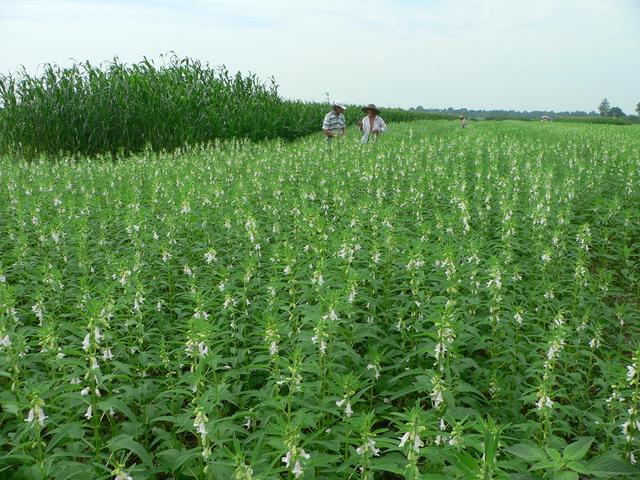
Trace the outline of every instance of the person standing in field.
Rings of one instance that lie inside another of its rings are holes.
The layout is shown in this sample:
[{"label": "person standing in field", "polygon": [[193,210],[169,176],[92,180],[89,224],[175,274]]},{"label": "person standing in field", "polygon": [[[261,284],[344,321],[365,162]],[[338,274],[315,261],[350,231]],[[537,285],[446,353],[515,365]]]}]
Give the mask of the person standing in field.
[{"label": "person standing in field", "polygon": [[460,116],[460,124],[461,128],[466,128],[467,124],[466,118],[464,116]]},{"label": "person standing in field", "polygon": [[367,115],[358,123],[360,130],[364,133],[361,139],[361,143],[368,143],[372,135],[376,138],[387,131],[387,127],[383,119],[378,115],[380,111],[374,104],[370,104],[362,109]]},{"label": "person standing in field", "polygon": [[332,110],[324,116],[323,127],[324,134],[327,138],[327,141],[331,141],[335,137],[344,135],[346,128],[346,121],[344,115],[347,107],[342,101],[335,101],[332,105]]}]

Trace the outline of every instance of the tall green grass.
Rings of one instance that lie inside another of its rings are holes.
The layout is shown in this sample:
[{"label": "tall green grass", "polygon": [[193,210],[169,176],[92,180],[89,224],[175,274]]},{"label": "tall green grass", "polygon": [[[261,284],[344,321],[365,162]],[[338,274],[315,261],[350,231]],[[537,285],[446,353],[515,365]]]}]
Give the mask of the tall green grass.
[{"label": "tall green grass", "polygon": [[[20,153],[29,156],[40,154],[73,153],[92,155],[103,153],[136,152],[149,148],[156,150],[171,150],[184,145],[204,143],[219,139],[244,138],[255,140],[274,138],[292,139],[319,130],[323,115],[329,110],[328,105],[285,100],[280,97],[275,81],[263,82],[254,75],[231,74],[224,66],[215,68],[192,59],[167,56],[159,66],[147,59],[130,66],[117,60],[97,66],[84,62],[65,68],[47,63],[39,76],[31,76],[24,70],[14,74],[0,75],[0,151]],[[382,111],[388,121],[398,121],[425,118],[423,114],[396,109]],[[350,108],[347,119],[352,123],[363,114],[358,109]]]}]

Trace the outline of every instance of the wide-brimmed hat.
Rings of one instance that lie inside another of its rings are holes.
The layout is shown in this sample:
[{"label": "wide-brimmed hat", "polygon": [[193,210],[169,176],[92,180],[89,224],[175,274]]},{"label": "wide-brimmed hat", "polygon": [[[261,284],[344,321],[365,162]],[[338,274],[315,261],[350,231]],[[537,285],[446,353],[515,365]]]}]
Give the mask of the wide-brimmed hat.
[{"label": "wide-brimmed hat", "polygon": [[373,104],[368,104],[367,106],[362,108],[362,111],[366,113],[368,113],[368,110],[371,109],[375,111],[377,113],[375,114],[380,113],[380,110]]},{"label": "wide-brimmed hat", "polygon": [[342,101],[337,100],[332,103],[332,107],[338,107],[344,110],[348,109],[347,108],[346,104]]}]

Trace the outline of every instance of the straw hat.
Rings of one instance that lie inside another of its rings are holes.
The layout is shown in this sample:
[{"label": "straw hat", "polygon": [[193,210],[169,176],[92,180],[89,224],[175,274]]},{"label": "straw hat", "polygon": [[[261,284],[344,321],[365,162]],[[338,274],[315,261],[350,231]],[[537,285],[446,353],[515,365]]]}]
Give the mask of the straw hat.
[{"label": "straw hat", "polygon": [[367,106],[362,108],[362,111],[366,113],[368,113],[369,108],[370,109],[373,109],[377,115],[381,111],[373,104],[368,104]]},{"label": "straw hat", "polygon": [[342,101],[337,100],[333,102],[332,107],[338,107],[343,109],[344,110],[348,109],[347,108],[346,104]]}]

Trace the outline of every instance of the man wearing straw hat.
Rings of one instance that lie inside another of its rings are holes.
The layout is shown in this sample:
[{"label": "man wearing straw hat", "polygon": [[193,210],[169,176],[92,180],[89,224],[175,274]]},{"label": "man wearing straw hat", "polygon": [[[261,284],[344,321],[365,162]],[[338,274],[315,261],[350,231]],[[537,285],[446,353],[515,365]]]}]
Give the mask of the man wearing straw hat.
[{"label": "man wearing straw hat", "polygon": [[334,137],[340,136],[344,135],[346,127],[346,121],[343,113],[347,107],[342,101],[335,101],[332,105],[332,111],[326,114],[323,123],[323,131],[329,142]]},{"label": "man wearing straw hat", "polygon": [[363,131],[363,135],[361,139],[361,143],[368,143],[371,136],[375,138],[379,135],[383,134],[387,129],[387,127],[383,119],[378,115],[380,111],[374,104],[370,104],[362,109],[367,115],[358,124],[361,131]]}]

